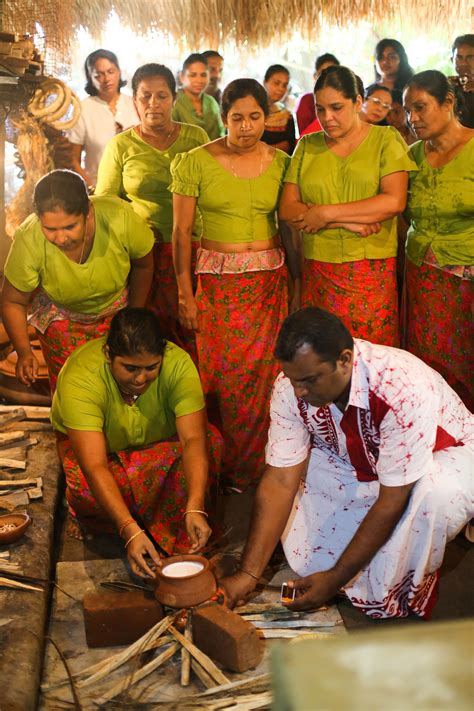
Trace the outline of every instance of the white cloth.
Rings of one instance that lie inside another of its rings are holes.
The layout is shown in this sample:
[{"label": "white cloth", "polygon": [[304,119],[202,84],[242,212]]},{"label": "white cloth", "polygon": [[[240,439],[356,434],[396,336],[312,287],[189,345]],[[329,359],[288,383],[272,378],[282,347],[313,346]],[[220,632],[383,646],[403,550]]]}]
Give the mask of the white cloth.
[{"label": "white cloth", "polygon": [[266,457],[267,463],[279,467],[295,465],[309,457],[306,479],[301,482],[282,540],[286,556],[293,570],[302,576],[332,568],[378,496],[379,482],[389,487],[416,482],[408,506],[390,539],[377,553],[367,567],[346,586],[346,592],[353,603],[374,617],[405,616],[411,611],[427,616],[433,604],[437,570],[441,565],[446,544],[473,515],[473,483],[474,419],[442,377],[414,356],[403,351],[355,339],[353,372],[348,406],[342,414],[336,406],[316,408],[297,398],[289,380],[280,374],[275,382],[270,410],[271,420]]},{"label": "white cloth", "polygon": [[118,133],[116,124],[120,125],[122,131],[140,123],[135,110],[132,97],[126,94],[120,93],[114,116],[107,103],[96,96],[91,96],[81,101],[81,115],[75,126],[66,133],[70,142],[84,147],[84,166],[86,171],[95,185],[99,163],[106,145],[111,138]]}]

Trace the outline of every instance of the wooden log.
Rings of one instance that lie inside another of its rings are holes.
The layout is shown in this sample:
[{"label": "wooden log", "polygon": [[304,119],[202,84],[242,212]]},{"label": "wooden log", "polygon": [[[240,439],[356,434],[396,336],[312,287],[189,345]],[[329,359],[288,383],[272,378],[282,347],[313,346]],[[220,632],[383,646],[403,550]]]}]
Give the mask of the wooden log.
[{"label": "wooden log", "polygon": [[19,507],[24,507],[28,505],[29,501],[28,497],[26,492],[21,492],[17,493],[16,492],[12,493],[7,494],[9,495],[0,496],[0,509],[6,510],[11,512],[12,511]]},{"label": "wooden log", "polygon": [[43,588],[29,585],[11,579],[0,577],[0,587],[4,587],[25,590],[38,591],[43,592]]},{"label": "wooden log", "polygon": [[25,432],[22,430],[16,430],[6,433],[0,433],[0,447],[9,446],[14,443],[20,441],[25,438]]},{"label": "wooden log", "polygon": [[4,480],[0,480],[0,489],[18,488],[23,487],[42,487],[43,484],[42,477],[37,477],[33,478],[20,479]]},{"label": "wooden log", "polygon": [[297,637],[307,639],[334,639],[333,635],[328,633],[308,632],[307,630],[283,629],[266,629],[259,631],[265,639],[291,639]]},{"label": "wooden log", "polygon": [[196,659],[191,659],[191,668],[192,670],[204,686],[208,689],[216,688],[216,683],[213,679],[208,673],[199,663]]},{"label": "wooden log", "polygon": [[223,684],[230,683],[228,679],[207,655],[206,655],[192,643],[188,640],[179,632],[174,627],[170,627],[170,632],[190,653],[202,666],[215,681],[219,684]]},{"label": "wooden log", "polygon": [[4,467],[9,468],[25,470],[26,468],[26,461],[24,460],[11,459],[4,457],[0,457],[0,467]]},{"label": "wooden log", "polygon": [[30,501],[33,500],[37,500],[42,498],[43,496],[43,491],[41,487],[35,487],[27,490],[27,494]]},{"label": "wooden log", "polygon": [[[23,406],[20,410],[24,412],[23,418],[24,416],[27,419],[45,419],[49,420],[50,412],[50,407],[40,406]],[[18,406],[12,405],[0,405],[0,414],[9,414],[15,412],[19,410]]]},{"label": "wooden log", "polygon": [[[51,423],[32,420],[25,421],[21,422],[22,429],[29,431],[52,431],[52,427]],[[15,423],[11,423],[2,428],[6,431],[10,431],[17,425]]]},{"label": "wooden log", "polygon": [[322,622],[306,619],[300,619],[298,620],[295,619],[291,620],[256,620],[251,623],[258,629],[264,630],[277,629],[281,629],[324,628],[334,627],[338,624],[334,621],[320,621]]},{"label": "wooden log", "polygon": [[[2,429],[6,426],[26,418],[26,414],[23,408],[18,408],[17,406],[13,406],[10,410],[6,411],[0,410],[0,418],[0,426]],[[8,406],[0,406],[0,408],[5,407],[10,407]]]},{"label": "wooden log", "polygon": [[[190,680],[191,658],[190,652],[184,647],[182,647],[181,654],[181,685],[184,687],[189,685]],[[186,639],[192,642],[192,616],[189,611],[187,615],[184,635]]]}]

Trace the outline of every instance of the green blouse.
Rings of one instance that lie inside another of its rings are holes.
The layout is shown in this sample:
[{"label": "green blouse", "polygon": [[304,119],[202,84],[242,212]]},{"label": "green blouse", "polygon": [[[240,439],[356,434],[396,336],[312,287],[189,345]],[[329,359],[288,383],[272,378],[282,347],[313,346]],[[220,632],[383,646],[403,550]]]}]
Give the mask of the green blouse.
[{"label": "green blouse", "polygon": [[199,147],[185,154],[178,155],[171,164],[172,181],[170,189],[173,193],[197,198],[197,204],[203,218],[203,237],[219,242],[235,243],[250,242],[269,239],[277,233],[276,214],[282,189],[284,176],[290,160],[287,154],[277,149],[270,165],[258,177],[250,179],[236,177],[218,162],[205,147]]},{"label": "green blouse", "polygon": [[[179,153],[188,151],[209,141],[207,134],[199,127],[181,123],[177,139],[166,150],[161,151],[144,141],[132,127],[112,138],[107,144],[99,166],[95,195],[115,195],[130,201],[136,213],[147,223],[161,232],[164,242],[170,242],[173,225],[172,196],[168,189],[171,180],[170,165],[173,158]],[[196,223],[194,233],[199,236],[202,227]]]},{"label": "green blouse", "polygon": [[431,167],[426,159],[424,141],[419,141],[411,146],[410,154],[418,166],[418,171],[410,174],[409,196],[407,214],[411,222],[408,232],[407,249],[407,256],[415,265],[421,265],[427,249],[431,247],[439,266],[474,265],[474,138],[472,138],[457,155],[444,166],[437,168]]},{"label": "green blouse", "polygon": [[[392,127],[371,126],[366,138],[348,157],[340,157],[328,148],[323,131],[307,135],[300,139],[284,181],[299,185],[302,202],[322,205],[348,203],[366,199],[379,194],[381,178],[394,172],[416,170],[416,163],[407,155],[408,147],[398,132]],[[381,232],[367,237],[362,237],[343,228],[324,229],[316,233],[303,235],[304,254],[307,259],[336,263],[393,257],[397,255],[397,217],[383,221]]]},{"label": "green blouse", "polygon": [[104,337],[89,342],[80,347],[69,357],[60,373],[51,409],[51,420],[54,428],[64,433],[69,429],[84,431],[104,432],[108,452],[116,452],[132,447],[138,447],[172,437],[176,434],[176,418],[197,412],[204,408],[204,398],[198,373],[189,355],[173,343],[167,342],[159,375],[146,391],[130,406],[124,402],[104,355],[103,348],[106,339]]},{"label": "green blouse", "polygon": [[219,105],[214,98],[204,93],[202,96],[202,114],[198,114],[195,109],[190,98],[183,92],[179,92],[173,108],[172,115],[173,120],[184,123],[202,127],[211,140],[214,140],[225,135],[225,128],[222,121],[221,112]]},{"label": "green blouse", "polygon": [[132,261],[147,255],[153,249],[154,239],[152,231],[136,214],[129,204],[115,197],[94,197],[90,199],[94,207],[96,224],[93,246],[88,258],[82,265],[71,260],[57,247],[46,239],[42,231],[39,219],[35,214],[30,215],[17,230],[5,265],[4,274],[13,286],[24,292],[33,292],[39,285],[56,305],[81,314],[97,314],[108,308],[120,295],[126,286]]}]

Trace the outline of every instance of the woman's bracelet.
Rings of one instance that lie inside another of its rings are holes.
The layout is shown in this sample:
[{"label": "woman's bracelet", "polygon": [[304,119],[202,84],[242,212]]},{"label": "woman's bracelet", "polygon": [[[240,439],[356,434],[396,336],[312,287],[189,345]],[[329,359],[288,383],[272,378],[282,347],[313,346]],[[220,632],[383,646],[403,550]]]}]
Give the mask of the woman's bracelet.
[{"label": "woman's bracelet", "polygon": [[125,548],[127,548],[130,543],[137,537],[141,534],[145,532],[143,531],[145,530],[141,529],[139,531],[134,534],[127,540],[125,544]]},{"label": "woman's bracelet", "polygon": [[120,527],[119,532],[119,536],[121,537],[125,528],[132,523],[134,523],[136,522],[134,518],[129,518],[125,520]]},{"label": "woman's bracelet", "polygon": [[239,567],[239,571],[244,573],[255,579],[257,581],[261,580],[260,579],[260,576],[257,576],[251,572],[241,567]]},{"label": "woman's bracelet", "polygon": [[186,510],[183,515],[183,519],[187,515],[191,513],[198,513],[203,515],[208,518],[208,513],[202,510],[196,510],[192,509],[190,510]]}]

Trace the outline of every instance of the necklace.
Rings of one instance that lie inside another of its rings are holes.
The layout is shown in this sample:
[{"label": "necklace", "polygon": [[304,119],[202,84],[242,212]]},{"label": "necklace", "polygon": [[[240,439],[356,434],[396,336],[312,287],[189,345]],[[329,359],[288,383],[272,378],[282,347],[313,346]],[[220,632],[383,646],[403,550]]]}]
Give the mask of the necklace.
[{"label": "necklace", "polygon": [[[171,129],[167,134],[165,138],[164,143],[165,144],[163,148],[159,148],[159,150],[165,150],[171,144],[168,144],[175,130],[177,124],[172,123]],[[138,127],[138,131],[141,139],[149,144],[154,145],[151,141],[145,138],[144,139],[141,123]],[[151,135],[155,138],[152,133]]]},{"label": "necklace", "polygon": [[[236,151],[233,151],[229,145],[228,139],[226,136],[226,146],[230,153],[230,165],[231,171],[234,177],[238,178],[242,177],[237,174],[235,169],[234,162],[234,157],[236,154],[239,155]],[[262,174],[263,170],[264,151],[261,144],[259,144],[260,163],[258,175],[254,177],[258,177]]]}]

